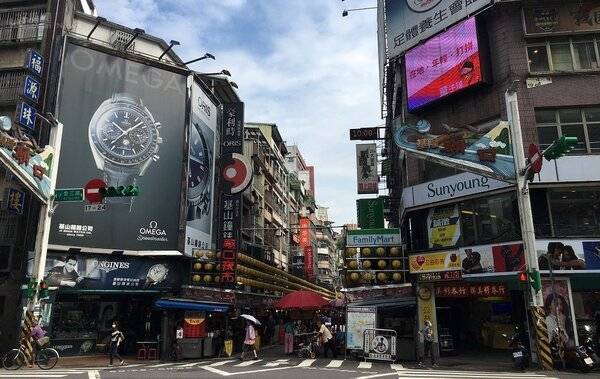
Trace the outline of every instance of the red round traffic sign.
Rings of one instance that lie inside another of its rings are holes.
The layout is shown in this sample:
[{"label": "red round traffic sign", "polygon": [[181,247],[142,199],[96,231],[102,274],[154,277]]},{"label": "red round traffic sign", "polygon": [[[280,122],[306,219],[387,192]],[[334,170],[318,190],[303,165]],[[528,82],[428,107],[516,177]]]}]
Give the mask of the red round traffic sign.
[{"label": "red round traffic sign", "polygon": [[531,167],[531,171],[536,174],[540,172],[542,168],[543,159],[542,158],[539,147],[535,144],[534,145],[533,143],[529,145],[528,152],[528,156],[531,163],[532,161]]},{"label": "red round traffic sign", "polygon": [[99,179],[92,179],[85,184],[84,190],[84,194],[85,198],[88,202],[93,204],[96,203],[101,203],[103,199],[102,195],[100,193],[100,188],[105,188],[106,184],[103,180]]}]

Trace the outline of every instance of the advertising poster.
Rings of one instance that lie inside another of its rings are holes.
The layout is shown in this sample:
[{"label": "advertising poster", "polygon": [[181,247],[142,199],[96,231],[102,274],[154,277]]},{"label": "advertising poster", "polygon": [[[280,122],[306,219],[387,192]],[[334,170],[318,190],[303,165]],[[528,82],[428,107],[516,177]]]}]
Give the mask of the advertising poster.
[{"label": "advertising poster", "polygon": [[557,240],[536,240],[536,250],[538,258],[538,263],[540,270],[549,270],[551,266],[554,271],[591,270],[596,269],[600,269],[600,259],[596,248],[600,245],[600,241],[579,240],[567,239],[561,239]]},{"label": "advertising poster", "polygon": [[185,255],[192,256],[192,249],[212,249],[212,237],[215,161],[215,145],[217,129],[217,107],[195,81],[192,86],[191,99],[191,124],[189,128],[189,153],[188,174],[187,213]]},{"label": "advertising poster", "polygon": [[523,244],[519,242],[514,243],[491,245],[482,245],[471,247],[465,247],[460,249],[461,266],[463,275],[492,273],[497,272],[517,272],[525,268],[525,264],[524,249]]},{"label": "advertising poster", "polygon": [[[403,123],[400,119],[396,119],[394,130],[394,141],[401,149],[419,157],[449,167],[461,169],[503,181],[514,182],[515,178],[514,160],[509,139],[510,132],[508,122],[500,120],[497,124],[480,128],[467,125],[452,127],[444,124],[434,127],[425,119],[420,120],[414,125]],[[439,134],[433,134],[432,129],[438,131]]]},{"label": "advertising poster", "polygon": [[573,343],[577,344],[575,320],[571,298],[570,284],[568,279],[560,278],[554,280],[554,286],[550,279],[542,279],[542,291],[546,316],[546,323],[551,343],[555,341],[561,341],[566,344]]},{"label": "advertising poster", "polygon": [[460,215],[458,205],[453,205],[451,206],[430,208],[427,220],[429,245],[430,248],[437,248],[452,247],[456,245],[461,235],[460,224]]},{"label": "advertising poster", "polygon": [[427,39],[490,4],[493,0],[394,0],[385,2],[385,14],[387,37],[388,58],[392,58]]},{"label": "advertising poster", "polygon": [[475,18],[470,18],[460,23],[432,38],[421,45],[414,48],[406,53],[406,63],[405,68],[408,99],[408,110],[411,112],[430,103],[466,88],[482,83],[482,76],[481,63]]},{"label": "advertising poster", "polygon": [[57,188],[84,188],[86,200],[102,198],[98,195],[100,187],[138,186],[140,196],[124,197],[105,197],[102,204],[91,204],[87,202],[62,202],[54,214],[50,236],[51,248],[63,250],[67,247],[90,248],[125,251],[180,251],[184,237],[180,232],[181,214],[184,149],[186,125],[186,75],[132,61],[73,44],[67,44],[62,69],[58,117],[64,125],[60,166],[58,171]]},{"label": "advertising poster", "polygon": [[369,329],[376,328],[376,322],[377,308],[373,307],[347,307],[346,349],[356,349],[363,350],[364,334],[365,329]]},{"label": "advertising poster", "polygon": [[538,4],[534,7],[523,7],[525,31],[526,35],[541,35],[557,33],[569,34],[587,32],[592,32],[600,30],[600,4],[596,1],[583,1],[558,3]]},{"label": "advertising poster", "polygon": [[409,269],[411,274],[416,273],[437,272],[457,270],[460,270],[461,266],[461,258],[457,249],[453,251],[449,251],[411,255],[409,258]]},{"label": "advertising poster", "polygon": [[181,271],[177,262],[160,259],[150,259],[146,257],[81,254],[62,254],[50,253],[46,261],[46,270],[44,279],[49,287],[58,287],[82,289],[100,289],[104,290],[113,289],[133,290],[140,289],[170,289],[177,288],[181,283]]},{"label": "advertising poster", "polygon": [[377,171],[377,157],[376,144],[371,143],[369,144],[357,144],[356,147],[357,171],[357,190],[358,194],[378,194],[378,187],[379,179]]}]

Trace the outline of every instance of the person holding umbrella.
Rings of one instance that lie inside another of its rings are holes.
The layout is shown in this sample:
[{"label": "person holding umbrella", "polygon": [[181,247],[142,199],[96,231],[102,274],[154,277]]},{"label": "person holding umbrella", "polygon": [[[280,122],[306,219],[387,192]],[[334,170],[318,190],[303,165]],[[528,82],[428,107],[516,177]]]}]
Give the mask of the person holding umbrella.
[{"label": "person holding umbrella", "polygon": [[258,360],[255,344],[256,340],[256,330],[254,325],[260,325],[260,323],[254,316],[244,314],[239,316],[246,320],[245,334],[245,338],[243,344],[243,350],[239,359],[243,361],[246,353],[250,350],[252,351],[254,356],[253,359]]}]

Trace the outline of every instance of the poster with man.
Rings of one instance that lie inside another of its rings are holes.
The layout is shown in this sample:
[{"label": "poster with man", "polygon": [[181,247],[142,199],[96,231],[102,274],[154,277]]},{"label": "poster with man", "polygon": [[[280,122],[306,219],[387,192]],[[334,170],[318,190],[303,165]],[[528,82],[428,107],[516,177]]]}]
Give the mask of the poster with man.
[{"label": "poster with man", "polygon": [[546,321],[550,342],[561,344],[564,346],[572,346],[578,343],[576,333],[575,317],[571,299],[571,292],[569,279],[565,278],[558,278],[553,281],[549,279],[542,279],[542,291],[546,316]]}]

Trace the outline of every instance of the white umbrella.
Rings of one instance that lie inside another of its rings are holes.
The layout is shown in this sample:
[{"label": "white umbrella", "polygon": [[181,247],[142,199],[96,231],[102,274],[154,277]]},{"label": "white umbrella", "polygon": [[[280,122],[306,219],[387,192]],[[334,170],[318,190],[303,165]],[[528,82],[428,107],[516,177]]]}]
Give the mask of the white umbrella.
[{"label": "white umbrella", "polygon": [[260,321],[253,316],[251,315],[246,314],[242,314],[239,316],[247,320],[252,322],[257,325],[261,325]]}]

